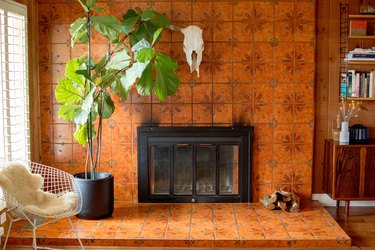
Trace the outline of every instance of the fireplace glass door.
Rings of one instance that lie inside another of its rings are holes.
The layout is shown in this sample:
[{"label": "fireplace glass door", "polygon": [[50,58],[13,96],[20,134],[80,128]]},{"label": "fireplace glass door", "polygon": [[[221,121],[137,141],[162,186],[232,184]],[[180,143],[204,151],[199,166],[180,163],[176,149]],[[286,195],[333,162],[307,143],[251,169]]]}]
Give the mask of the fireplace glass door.
[{"label": "fireplace glass door", "polygon": [[217,144],[188,143],[186,144],[159,144],[151,145],[150,150],[150,195],[187,196],[193,197],[202,196],[231,196],[239,194],[239,145]]}]

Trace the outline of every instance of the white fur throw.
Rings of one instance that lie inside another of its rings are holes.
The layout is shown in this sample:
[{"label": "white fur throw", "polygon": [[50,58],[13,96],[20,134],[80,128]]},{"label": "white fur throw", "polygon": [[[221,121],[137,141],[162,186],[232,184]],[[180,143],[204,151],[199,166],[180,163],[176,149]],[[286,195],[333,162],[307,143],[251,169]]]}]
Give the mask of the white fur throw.
[{"label": "white fur throw", "polygon": [[45,192],[41,189],[43,184],[43,177],[38,174],[33,174],[24,166],[18,163],[11,163],[4,166],[0,167],[0,186],[15,199],[16,199],[21,206],[28,212],[41,216],[54,216],[62,214],[71,210],[77,205],[78,199],[78,195],[72,192],[68,192],[60,196],[51,193]]}]

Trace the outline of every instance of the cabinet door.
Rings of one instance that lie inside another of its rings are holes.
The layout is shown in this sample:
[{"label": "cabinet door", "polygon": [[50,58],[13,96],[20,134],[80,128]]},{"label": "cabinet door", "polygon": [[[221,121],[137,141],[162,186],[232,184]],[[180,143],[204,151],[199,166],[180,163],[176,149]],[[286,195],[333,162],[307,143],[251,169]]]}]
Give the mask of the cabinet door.
[{"label": "cabinet door", "polygon": [[368,147],[366,150],[366,162],[365,167],[364,186],[364,197],[371,197],[375,198],[375,147]]},{"label": "cabinet door", "polygon": [[336,164],[335,168],[336,172],[335,177],[335,198],[346,198],[359,197],[360,177],[360,147],[344,147],[336,147]]}]

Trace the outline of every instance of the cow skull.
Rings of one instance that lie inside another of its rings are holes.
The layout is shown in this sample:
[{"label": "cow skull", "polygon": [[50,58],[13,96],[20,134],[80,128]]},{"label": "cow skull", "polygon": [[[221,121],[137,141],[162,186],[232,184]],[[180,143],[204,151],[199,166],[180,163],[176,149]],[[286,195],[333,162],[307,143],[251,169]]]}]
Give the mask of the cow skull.
[{"label": "cow skull", "polygon": [[185,28],[182,28],[181,31],[184,35],[183,47],[184,53],[185,51],[187,61],[190,67],[190,71],[191,73],[195,70],[197,71],[197,75],[199,78],[199,66],[202,60],[202,53],[204,49],[204,42],[202,36],[202,29],[199,27],[194,25],[190,25]]}]

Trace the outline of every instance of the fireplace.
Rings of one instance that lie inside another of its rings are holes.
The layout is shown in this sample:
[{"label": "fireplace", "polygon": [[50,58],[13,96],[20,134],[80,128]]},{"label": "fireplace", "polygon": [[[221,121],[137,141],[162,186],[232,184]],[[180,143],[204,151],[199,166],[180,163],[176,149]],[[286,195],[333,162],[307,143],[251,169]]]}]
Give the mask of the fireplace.
[{"label": "fireplace", "polygon": [[140,126],[137,131],[138,155],[138,202],[246,202],[251,201],[250,185],[251,139],[252,127],[150,127]]}]

